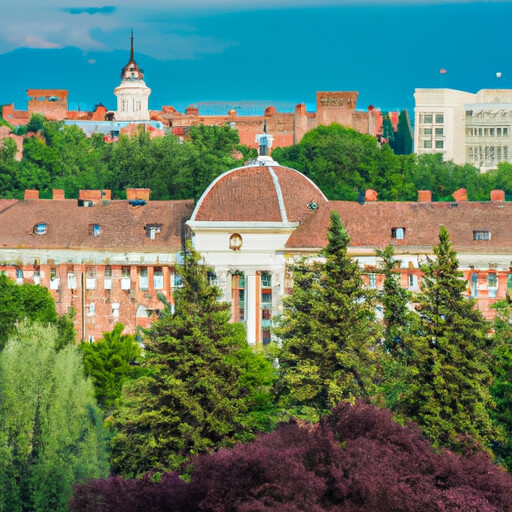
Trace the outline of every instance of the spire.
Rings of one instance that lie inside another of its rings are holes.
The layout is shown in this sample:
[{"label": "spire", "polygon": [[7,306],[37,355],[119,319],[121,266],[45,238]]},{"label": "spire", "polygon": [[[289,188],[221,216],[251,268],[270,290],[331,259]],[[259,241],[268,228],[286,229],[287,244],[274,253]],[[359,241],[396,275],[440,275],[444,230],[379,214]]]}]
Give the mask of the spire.
[{"label": "spire", "polygon": [[131,34],[130,39],[131,43],[130,60],[131,61],[135,60],[134,59],[134,55],[133,38],[133,30],[131,30]]}]

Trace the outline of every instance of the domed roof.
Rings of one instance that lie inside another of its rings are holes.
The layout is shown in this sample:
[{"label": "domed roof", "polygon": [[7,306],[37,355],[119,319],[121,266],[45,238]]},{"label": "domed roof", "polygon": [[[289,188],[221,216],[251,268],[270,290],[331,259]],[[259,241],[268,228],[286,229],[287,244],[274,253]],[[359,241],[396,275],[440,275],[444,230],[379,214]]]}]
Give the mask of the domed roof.
[{"label": "domed roof", "polygon": [[259,157],[255,165],[250,165],[228,171],[217,178],[204,193],[198,203],[190,221],[270,222],[301,222],[314,211],[327,203],[327,199],[317,186],[308,178],[296,170],[281,166],[268,157]]}]

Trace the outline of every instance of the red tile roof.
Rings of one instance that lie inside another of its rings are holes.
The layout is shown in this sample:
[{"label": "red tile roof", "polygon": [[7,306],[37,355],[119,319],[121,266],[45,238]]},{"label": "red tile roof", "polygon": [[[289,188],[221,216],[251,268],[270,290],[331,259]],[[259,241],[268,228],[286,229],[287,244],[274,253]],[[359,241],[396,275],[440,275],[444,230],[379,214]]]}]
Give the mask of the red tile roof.
[{"label": "red tile roof", "polygon": [[[199,202],[192,220],[199,221],[284,222],[280,206],[280,196],[289,222],[299,222],[311,214],[308,204],[313,201],[318,204],[326,204],[327,200],[318,187],[302,174],[295,170],[277,165],[256,165],[239,168],[229,171],[220,176],[207,190]],[[276,182],[272,173],[277,177]]]},{"label": "red tile roof", "polygon": [[[382,248],[388,245],[429,248],[437,244],[440,226],[444,225],[448,230],[456,250],[463,251],[496,253],[509,252],[512,245],[512,203],[478,202],[448,203],[368,202],[363,204],[343,201],[330,201],[302,223],[289,238],[286,247],[290,249],[318,249],[327,245],[326,236],[329,225],[330,211],[334,209],[339,212],[342,222],[351,238],[350,247]],[[491,240],[473,240],[473,231],[490,231]],[[391,235],[392,228],[405,228],[405,236],[403,240],[394,239]]]},{"label": "red tile roof", "polygon": [[[193,211],[193,200],[171,201],[150,201],[145,206],[131,207],[127,201],[114,201],[104,204],[100,202],[91,207],[79,207],[77,200],[40,200],[18,201],[2,210],[2,205],[7,200],[0,200],[0,248],[36,248],[53,249],[57,248],[149,252],[156,251],[174,252],[181,249],[184,224]],[[145,226],[149,224],[161,224],[161,231],[153,241],[147,235]],[[46,234],[34,234],[35,224],[47,224]],[[92,227],[95,223],[100,226],[100,233],[97,237],[92,234]]]}]

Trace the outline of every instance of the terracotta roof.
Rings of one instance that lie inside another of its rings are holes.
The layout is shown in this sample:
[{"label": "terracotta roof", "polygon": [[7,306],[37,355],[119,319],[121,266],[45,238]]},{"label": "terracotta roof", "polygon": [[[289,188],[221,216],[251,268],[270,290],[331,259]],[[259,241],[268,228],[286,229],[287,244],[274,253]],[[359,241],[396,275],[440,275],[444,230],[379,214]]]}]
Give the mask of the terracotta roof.
[{"label": "terracotta roof", "polygon": [[215,180],[205,192],[199,201],[192,217],[192,221],[290,222],[300,222],[312,213],[307,205],[313,201],[317,204],[325,205],[328,201],[318,187],[302,174],[295,170],[277,165],[251,165],[228,171]]},{"label": "terracotta roof", "polygon": [[[181,249],[184,223],[189,218],[193,208],[193,200],[171,201],[151,201],[142,206],[133,207],[126,201],[113,201],[107,204],[99,203],[91,207],[79,207],[77,200],[29,200],[17,201],[8,208],[1,210],[4,199],[0,204],[0,248],[42,248],[49,249],[60,248],[148,252],[156,250],[160,251],[173,252]],[[153,241],[147,236],[145,225],[161,224],[161,231]],[[34,234],[35,224],[46,224],[46,234]],[[96,237],[92,233],[92,225],[100,225],[100,234]]]},{"label": "terracotta roof", "polygon": [[15,199],[0,199],[0,212],[5,209],[17,202],[17,200]]},{"label": "terracotta roof", "polygon": [[[334,209],[339,212],[342,222],[351,238],[350,247],[372,247],[382,248],[388,245],[416,247],[431,247],[437,244],[440,226],[444,225],[448,230],[456,250],[461,251],[501,253],[509,252],[512,245],[512,203],[498,202],[426,203],[390,202],[368,202],[363,204],[343,201],[330,201],[302,223],[289,238],[286,245],[288,249],[299,248],[319,249],[327,245],[326,236],[329,225],[330,210]],[[473,231],[489,231],[491,240],[473,240]],[[392,238],[391,233],[393,228],[405,228],[405,236],[403,240]]]}]

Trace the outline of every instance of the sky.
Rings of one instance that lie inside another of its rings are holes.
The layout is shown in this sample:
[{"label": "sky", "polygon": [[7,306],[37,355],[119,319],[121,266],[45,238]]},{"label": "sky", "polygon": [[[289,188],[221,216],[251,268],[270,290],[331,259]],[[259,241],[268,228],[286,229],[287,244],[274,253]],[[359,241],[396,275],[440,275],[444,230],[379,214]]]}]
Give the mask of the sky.
[{"label": "sky", "polygon": [[145,82],[153,90],[149,100],[151,109],[160,109],[162,105],[172,105],[180,110],[196,102],[238,102],[257,99],[260,104],[276,104],[284,108],[303,102],[314,111],[316,91],[359,90],[358,109],[366,109],[370,104],[384,110],[414,108],[414,89],[424,87],[447,87],[474,92],[482,88],[512,88],[512,46],[509,40],[512,1],[428,0],[106,0],[0,0],[0,64],[4,77],[0,85],[0,104],[14,103],[17,109],[26,109],[26,88],[56,88],[69,90],[70,108],[90,109],[99,102],[112,109],[117,108],[113,90],[120,82],[120,71],[129,59],[130,30],[134,31],[135,61],[145,70]]}]

